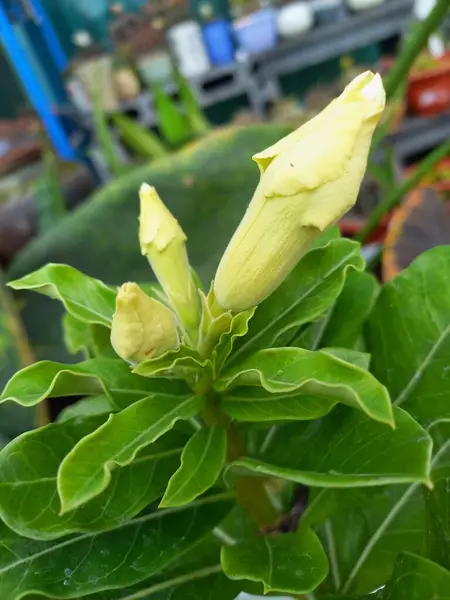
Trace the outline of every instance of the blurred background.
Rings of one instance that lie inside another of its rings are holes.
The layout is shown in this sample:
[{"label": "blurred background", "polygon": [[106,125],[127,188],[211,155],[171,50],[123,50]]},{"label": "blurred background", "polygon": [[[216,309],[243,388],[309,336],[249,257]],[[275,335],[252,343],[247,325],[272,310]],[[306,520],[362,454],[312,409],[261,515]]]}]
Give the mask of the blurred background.
[{"label": "blurred background", "polygon": [[[152,276],[145,261],[140,258],[136,237],[138,208],[137,191],[143,180],[154,184],[187,233],[191,261],[203,280],[210,279],[231,234],[243,214],[259,174],[249,158],[322,110],[354,76],[369,68],[382,73],[388,93],[388,104],[357,205],[340,224],[342,234],[365,241],[365,253],[382,279],[389,279],[427,247],[450,242],[450,90],[450,0],[171,0],[0,0],[0,275],[4,283],[50,262],[64,262],[115,285],[127,280],[146,281]],[[2,386],[16,369],[37,359],[76,360],[78,349],[67,347],[58,306],[49,299],[25,294],[12,298],[3,285],[0,289],[0,382]],[[28,427],[35,415],[16,416],[17,408],[7,407],[2,433],[5,439]]]}]

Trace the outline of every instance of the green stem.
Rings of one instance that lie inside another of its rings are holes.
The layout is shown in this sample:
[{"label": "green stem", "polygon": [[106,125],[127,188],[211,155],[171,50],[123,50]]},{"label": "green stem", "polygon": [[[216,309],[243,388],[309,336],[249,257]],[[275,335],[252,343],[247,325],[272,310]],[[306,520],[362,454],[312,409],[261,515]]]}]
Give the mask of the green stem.
[{"label": "green stem", "polygon": [[[278,518],[278,514],[273,506],[268,493],[266,489],[264,479],[259,477],[247,476],[238,476],[236,479],[236,494],[239,504],[244,508],[259,527],[263,528],[274,524]],[[231,463],[245,455],[245,446],[234,424],[228,415],[223,412],[220,406],[220,397],[215,391],[211,391],[207,394],[203,416],[205,423],[209,426],[219,426],[224,427],[227,431],[227,463]]]},{"label": "green stem", "polygon": [[377,227],[384,215],[388,213],[398,204],[402,201],[403,197],[417,185],[434,167],[440,160],[450,154],[450,140],[447,140],[427,156],[419,165],[411,176],[407,178],[397,187],[377,206],[368,219],[366,225],[355,238],[359,242],[364,243],[372,232]]},{"label": "green stem", "polygon": [[402,83],[415,60],[426,44],[430,35],[435,31],[448,13],[449,9],[449,0],[437,0],[432,10],[424,21],[416,24],[415,30],[406,41],[400,55],[385,80],[385,85],[386,95],[389,100],[392,97]]}]

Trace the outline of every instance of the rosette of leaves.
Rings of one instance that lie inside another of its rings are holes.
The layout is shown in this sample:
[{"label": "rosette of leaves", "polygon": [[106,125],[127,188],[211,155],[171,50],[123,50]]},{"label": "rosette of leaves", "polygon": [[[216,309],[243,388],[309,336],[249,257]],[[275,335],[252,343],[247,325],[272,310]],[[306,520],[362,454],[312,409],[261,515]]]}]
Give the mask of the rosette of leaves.
[{"label": "rosette of leaves", "polygon": [[[382,289],[365,270],[358,244],[330,231],[302,258],[289,277],[257,308],[233,315],[206,357],[185,346],[131,367],[114,353],[108,341],[117,290],[65,265],[49,265],[11,284],[12,288],[34,290],[64,303],[66,340],[74,351],[84,350],[87,360],[73,365],[41,361],[18,372],[9,380],[0,399],[31,407],[48,398],[71,395],[85,397],[54,423],[19,436],[0,452],[1,519],[0,580],[3,600],[32,597],[113,599],[178,598],[233,600],[241,591],[276,592],[308,598],[360,598],[390,581],[381,598],[404,598],[402,580],[414,591],[427,577],[436,589],[447,589],[448,525],[446,521],[449,432],[446,422],[450,413],[449,368],[450,294],[444,293],[450,280],[450,247],[429,251]],[[297,486],[308,491],[306,503],[291,505]],[[161,290],[152,285],[145,288],[148,294],[161,298]]]}]

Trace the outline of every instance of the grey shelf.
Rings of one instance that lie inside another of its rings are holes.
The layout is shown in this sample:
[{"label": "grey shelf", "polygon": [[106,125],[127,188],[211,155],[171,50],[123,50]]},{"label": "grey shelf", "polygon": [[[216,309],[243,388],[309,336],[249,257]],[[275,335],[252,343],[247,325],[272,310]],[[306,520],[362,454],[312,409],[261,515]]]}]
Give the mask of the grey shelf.
[{"label": "grey shelf", "polygon": [[[350,14],[340,21],[333,24],[320,26],[297,38],[282,42],[268,52],[257,55],[241,55],[239,60],[223,67],[215,67],[200,77],[192,78],[190,82],[201,106],[206,108],[242,95],[247,95],[251,107],[256,114],[261,115],[266,102],[280,95],[280,89],[278,81],[280,76],[319,64],[330,59],[353,51],[372,43],[381,41],[403,32],[411,19],[413,0],[386,0],[383,4],[360,14]],[[145,115],[144,121],[146,125],[154,124],[154,116],[151,109],[146,110],[144,104],[151,104],[150,94],[145,93],[135,100],[129,102],[122,108],[132,108]]]},{"label": "grey shelf", "polygon": [[402,123],[400,130],[388,137],[388,142],[393,145],[399,160],[404,161],[412,156],[425,152],[449,139],[450,139],[450,113],[446,113],[435,117],[407,117]]},{"label": "grey shelf", "polygon": [[272,50],[255,58],[263,63],[263,74],[268,78],[276,77],[319,64],[334,57],[349,53],[367,45],[387,39],[405,31],[411,19],[413,0],[388,0],[379,6],[359,14],[349,16],[338,22],[329,25],[325,25],[312,30],[300,38],[280,43]]}]

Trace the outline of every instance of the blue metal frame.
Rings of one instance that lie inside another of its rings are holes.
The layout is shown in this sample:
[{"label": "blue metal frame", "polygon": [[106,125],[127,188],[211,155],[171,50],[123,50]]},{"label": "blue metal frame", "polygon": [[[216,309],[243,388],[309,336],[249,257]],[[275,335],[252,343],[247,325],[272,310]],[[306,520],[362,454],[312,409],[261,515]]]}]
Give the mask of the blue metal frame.
[{"label": "blue metal frame", "polygon": [[[44,125],[58,155],[64,160],[72,161],[81,159],[81,147],[74,147],[70,140],[77,131],[77,124],[67,113],[71,106],[61,75],[67,64],[67,58],[51,24],[47,17],[39,0],[26,0],[26,7],[22,0],[0,0],[0,40],[31,102]],[[26,8],[34,13],[32,19]]]}]

